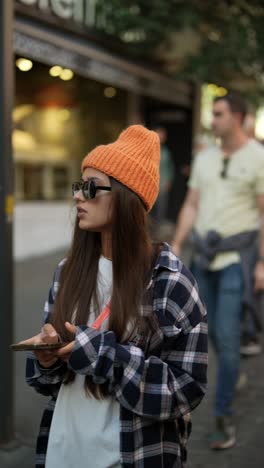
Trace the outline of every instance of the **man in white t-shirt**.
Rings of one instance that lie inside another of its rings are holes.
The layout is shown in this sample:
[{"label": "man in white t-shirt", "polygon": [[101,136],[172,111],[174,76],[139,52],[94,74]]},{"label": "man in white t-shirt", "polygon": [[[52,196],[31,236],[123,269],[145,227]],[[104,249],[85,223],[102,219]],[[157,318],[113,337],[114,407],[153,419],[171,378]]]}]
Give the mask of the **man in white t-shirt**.
[{"label": "man in white t-shirt", "polygon": [[[221,145],[207,148],[195,157],[189,182],[189,189],[179,217],[172,246],[176,254],[180,254],[182,244],[191,230],[195,228],[196,248],[192,268],[208,310],[209,331],[216,354],[218,363],[214,412],[216,419],[216,428],[211,437],[211,448],[216,449],[229,448],[235,444],[236,436],[232,405],[239,373],[240,355],[240,329],[243,297],[245,290],[245,281],[240,242],[245,250],[249,251],[252,246],[252,235],[259,239],[256,251],[257,257],[252,265],[252,292],[254,283],[255,290],[264,290],[264,148],[253,139],[249,139],[243,128],[243,123],[247,110],[243,100],[238,94],[230,93],[223,97],[214,99],[212,128],[216,137],[220,139]],[[231,242],[231,249],[218,248]]]}]

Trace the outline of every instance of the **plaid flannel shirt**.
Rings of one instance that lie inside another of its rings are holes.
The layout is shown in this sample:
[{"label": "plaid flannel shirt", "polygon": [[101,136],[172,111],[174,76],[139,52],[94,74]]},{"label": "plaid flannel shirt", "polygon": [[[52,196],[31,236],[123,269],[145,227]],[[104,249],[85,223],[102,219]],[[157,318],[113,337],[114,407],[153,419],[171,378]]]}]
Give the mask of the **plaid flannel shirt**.
[{"label": "plaid flannel shirt", "polygon": [[[151,281],[147,289],[146,299],[142,306],[142,314],[152,325],[146,330],[138,329],[135,338],[125,343],[118,343],[112,330],[101,332],[87,326],[78,326],[74,348],[68,363],[59,363],[47,369],[40,368],[33,352],[28,354],[26,374],[27,382],[42,394],[52,396],[42,418],[37,444],[36,468],[44,468],[50,427],[58,393],[68,366],[76,373],[91,376],[94,382],[99,383],[108,382],[110,392],[120,404],[120,460],[122,468],[179,468],[185,466],[186,456],[186,443],[191,430],[190,411],[198,405],[204,396],[206,388],[207,358],[207,334],[206,311],[200,298],[195,280],[190,272],[173,253],[168,245],[164,244],[153,270]],[[59,279],[63,261],[56,270],[45,309],[45,321],[48,322],[59,286]],[[87,420],[87,431],[91,430],[90,422]]]}]

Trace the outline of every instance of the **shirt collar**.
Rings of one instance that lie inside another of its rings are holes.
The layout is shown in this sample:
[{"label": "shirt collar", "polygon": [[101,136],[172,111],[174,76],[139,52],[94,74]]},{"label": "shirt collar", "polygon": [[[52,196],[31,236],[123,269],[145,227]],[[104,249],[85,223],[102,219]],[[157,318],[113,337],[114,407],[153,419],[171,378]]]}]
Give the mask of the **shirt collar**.
[{"label": "shirt collar", "polygon": [[152,271],[152,276],[147,288],[148,289],[150,288],[155,277],[158,273],[160,269],[165,269],[172,272],[176,272],[180,270],[179,264],[179,260],[175,254],[173,252],[170,246],[170,245],[165,242],[163,243],[162,244],[162,248],[156,260],[156,262]]},{"label": "shirt collar", "polygon": [[169,244],[165,242],[164,242],[161,250],[157,258],[153,271],[154,272],[161,268],[164,268],[174,272],[179,271],[179,260],[175,254],[173,252]]}]

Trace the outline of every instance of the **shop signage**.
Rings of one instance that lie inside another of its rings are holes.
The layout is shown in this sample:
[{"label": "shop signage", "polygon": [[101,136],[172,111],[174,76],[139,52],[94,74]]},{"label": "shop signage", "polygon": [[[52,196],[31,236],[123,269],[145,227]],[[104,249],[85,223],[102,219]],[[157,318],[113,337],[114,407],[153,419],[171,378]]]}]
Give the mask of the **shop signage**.
[{"label": "shop signage", "polygon": [[65,20],[69,20],[89,27],[96,26],[97,21],[96,16],[96,8],[97,0],[16,0],[16,4],[21,4],[29,7],[33,7],[35,11],[40,10],[46,13],[51,14],[57,17]]}]

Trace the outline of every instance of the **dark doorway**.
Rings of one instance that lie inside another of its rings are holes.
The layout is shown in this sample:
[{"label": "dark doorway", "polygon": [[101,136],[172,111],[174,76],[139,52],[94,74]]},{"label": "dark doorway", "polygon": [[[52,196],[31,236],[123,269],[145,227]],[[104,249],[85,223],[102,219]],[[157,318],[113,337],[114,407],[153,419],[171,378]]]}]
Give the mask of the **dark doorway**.
[{"label": "dark doorway", "polygon": [[166,128],[167,132],[167,140],[166,144],[170,151],[174,167],[174,177],[172,187],[170,191],[167,216],[169,220],[174,222],[178,214],[186,193],[190,165],[192,154],[192,123],[193,119],[192,110],[171,104],[162,102],[151,98],[145,97],[142,101],[142,114],[144,117],[145,123],[148,128],[152,128],[158,125]]}]

